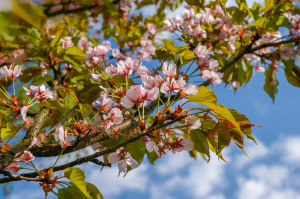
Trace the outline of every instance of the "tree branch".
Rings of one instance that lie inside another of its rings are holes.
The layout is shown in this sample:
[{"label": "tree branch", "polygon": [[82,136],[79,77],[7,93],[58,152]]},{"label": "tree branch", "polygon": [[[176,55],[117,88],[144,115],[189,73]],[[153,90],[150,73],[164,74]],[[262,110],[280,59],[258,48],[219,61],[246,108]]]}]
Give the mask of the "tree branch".
[{"label": "tree branch", "polygon": [[93,9],[97,7],[98,6],[100,5],[97,4],[92,5],[84,6],[82,7],[69,10],[64,9],[64,8],[60,10],[53,12],[49,12],[50,9],[48,8],[44,10],[44,12],[47,17],[51,17],[56,16],[62,14],[69,14],[83,12],[83,11]]},{"label": "tree branch", "polygon": [[295,42],[300,41],[300,37],[297,37],[292,39],[278,42],[270,43],[266,43],[256,47],[252,48],[253,42],[244,48],[245,49],[241,52],[229,62],[229,63],[219,70],[219,72],[224,72],[229,68],[240,60],[244,55],[252,53],[256,51],[264,48],[276,46],[284,44],[291,43]]},{"label": "tree branch", "polygon": [[37,134],[40,130],[45,119],[48,115],[49,113],[49,109],[45,108],[42,108],[41,110],[36,116],[34,120],[34,126],[31,126],[24,137],[21,143],[21,146],[14,148],[8,151],[1,155],[0,156],[0,171],[6,170],[5,169],[6,167],[13,162],[17,153],[20,153],[20,156],[23,151],[28,150],[32,137],[36,136]]},{"label": "tree branch", "polygon": [[[99,130],[86,136],[82,138],[78,144],[74,145],[74,142],[69,146],[64,149],[63,154],[65,154],[79,150],[96,143],[104,140],[109,139],[109,134],[115,129],[120,129],[120,133],[125,132],[138,126],[138,121],[139,117],[137,116],[129,120],[127,120],[122,123],[118,125],[114,125],[110,131],[111,132],[109,132],[105,134]],[[31,149],[31,152],[37,157],[45,157],[56,156],[60,154],[62,149],[60,144],[49,144],[48,145],[44,145],[40,147],[36,146]],[[145,117],[148,117],[155,109],[157,105],[157,101],[152,101],[150,104],[145,107]]]},{"label": "tree branch", "polygon": [[[143,133],[129,139],[110,148],[102,151],[97,152],[91,155],[85,157],[79,158],[73,161],[53,168],[53,171],[58,171],[81,164],[87,162],[91,161],[94,162],[94,159],[103,155],[111,153],[122,147],[126,145],[134,142],[138,140],[142,137],[147,135],[152,132],[159,129],[166,127],[183,119],[186,116],[181,116],[169,122],[151,127],[146,131]],[[7,183],[7,182],[23,180],[23,179],[19,177],[20,178],[3,177],[5,178],[0,178],[0,184],[3,183]],[[38,172],[34,172],[30,173],[25,173],[17,176],[21,176],[27,178],[33,178],[38,176]]]}]

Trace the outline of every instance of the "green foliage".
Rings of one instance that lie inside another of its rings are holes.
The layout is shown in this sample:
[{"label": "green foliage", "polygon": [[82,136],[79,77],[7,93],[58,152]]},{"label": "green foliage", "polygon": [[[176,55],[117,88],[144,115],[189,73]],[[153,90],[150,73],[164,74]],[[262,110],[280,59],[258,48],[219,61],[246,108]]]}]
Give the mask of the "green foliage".
[{"label": "green foliage", "polygon": [[70,196],[75,199],[79,198],[94,199],[103,199],[103,197],[99,190],[93,185],[92,184],[85,181],[85,177],[84,173],[81,169],[74,167],[66,168],[64,176],[70,180],[72,184],[73,185],[66,187],[68,188],[59,189],[58,196],[59,194],[59,198],[63,199],[67,197],[70,198]]},{"label": "green foliage", "polygon": [[275,96],[278,91],[278,87],[279,83],[275,75],[274,69],[272,65],[271,66],[270,64],[265,73],[265,82],[264,89],[267,94],[273,99],[273,103],[275,100]]}]

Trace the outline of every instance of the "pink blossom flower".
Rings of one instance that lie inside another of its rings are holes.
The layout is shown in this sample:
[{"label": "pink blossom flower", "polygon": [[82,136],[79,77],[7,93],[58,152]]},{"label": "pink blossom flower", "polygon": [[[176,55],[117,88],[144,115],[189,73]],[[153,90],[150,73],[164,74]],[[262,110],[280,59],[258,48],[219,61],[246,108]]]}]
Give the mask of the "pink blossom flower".
[{"label": "pink blossom flower", "polygon": [[194,53],[197,58],[198,56],[198,60],[205,60],[207,61],[209,57],[209,52],[207,48],[205,46],[198,44],[194,50]]},{"label": "pink blossom flower", "polygon": [[110,119],[111,120],[113,124],[121,124],[124,119],[122,113],[122,111],[120,109],[116,108],[112,108],[110,112],[109,112],[107,116],[104,116],[105,121],[106,120]]},{"label": "pink blossom flower", "polygon": [[15,155],[19,158],[16,158],[15,161],[18,162],[24,162],[26,163],[35,159],[35,156],[29,151],[24,151],[20,157],[17,156],[19,156],[19,153],[18,153]]},{"label": "pink blossom flower", "polygon": [[207,36],[207,34],[205,30],[201,29],[200,25],[199,27],[198,25],[193,32],[192,35],[193,35],[200,39],[201,38],[206,38]]},{"label": "pink blossom flower", "polygon": [[115,76],[120,74],[120,73],[117,67],[116,67],[111,64],[109,65],[105,68],[105,72],[109,74],[111,76]]},{"label": "pink blossom flower", "polygon": [[265,72],[265,68],[260,65],[256,65],[255,68],[256,71],[259,72]]},{"label": "pink blossom flower", "polygon": [[7,170],[8,170],[14,173],[15,175],[22,167],[15,162],[14,162],[12,163],[11,164],[7,166]]},{"label": "pink blossom flower", "polygon": [[117,152],[112,153],[107,156],[107,159],[109,163],[114,163],[118,162],[118,164],[119,172],[123,172],[126,173],[127,171],[127,166],[131,167],[133,169],[137,167],[138,167],[139,163],[135,160],[132,157],[129,152],[124,151],[124,148],[120,148],[122,149],[118,149]]},{"label": "pink blossom flower", "polygon": [[73,45],[71,37],[65,37],[65,39],[60,39],[61,45],[63,49],[66,49],[72,46],[73,46]]},{"label": "pink blossom flower", "polygon": [[140,65],[137,70],[137,74],[140,76],[146,75],[147,76],[151,75],[150,74],[148,68],[142,65]]},{"label": "pink blossom flower", "polygon": [[240,88],[240,84],[239,81],[236,80],[232,82],[232,87],[237,89]]},{"label": "pink blossom flower", "polygon": [[29,105],[28,104],[24,104],[24,105],[21,109],[20,113],[23,120],[24,121],[28,120],[26,118],[27,112],[29,108]]},{"label": "pink blossom flower", "polygon": [[105,41],[100,45],[96,46],[94,49],[94,53],[96,56],[105,57],[106,54],[112,50],[111,45],[109,41]]},{"label": "pink blossom flower", "polygon": [[16,62],[24,62],[24,61],[26,57],[26,55],[24,49],[15,49],[9,56],[9,60],[11,63]]},{"label": "pink blossom flower", "polygon": [[199,129],[201,126],[201,122],[199,118],[197,117],[191,117],[188,121],[186,127],[191,130]]},{"label": "pink blossom flower", "polygon": [[22,66],[20,65],[15,65],[17,66],[10,65],[9,69],[8,70],[7,66],[5,66],[1,67],[0,72],[1,72],[1,76],[5,77],[9,77],[13,79],[14,79],[23,73],[20,71],[22,70]]},{"label": "pink blossom flower", "polygon": [[152,76],[144,75],[143,74],[140,78],[142,82],[143,82],[145,87],[149,89],[156,87],[159,87],[159,82]]},{"label": "pink blossom flower", "polygon": [[120,74],[124,75],[125,76],[129,76],[132,72],[132,68],[134,65],[134,64],[132,59],[128,57],[125,61],[121,60],[117,62],[117,68]]},{"label": "pink blossom flower", "polygon": [[177,73],[177,68],[176,64],[172,63],[169,64],[169,67],[167,62],[164,62],[162,66],[162,71],[165,76],[172,78],[176,77]]},{"label": "pink blossom flower", "polygon": [[204,70],[202,72],[202,79],[209,80],[210,80],[212,84],[217,85],[221,84],[222,81],[221,76],[222,78],[222,74],[214,71]]},{"label": "pink blossom flower", "polygon": [[89,41],[88,40],[86,37],[81,37],[79,41],[78,42],[77,47],[81,48],[83,51],[83,49],[92,47],[92,43]]},{"label": "pink blossom flower", "polygon": [[156,34],[157,32],[158,31],[153,23],[148,23],[147,26],[147,31],[151,36],[152,34],[152,36]]},{"label": "pink blossom flower", "polygon": [[150,54],[145,48],[141,48],[143,49],[138,50],[138,54],[140,59],[143,60],[149,61],[150,59]]},{"label": "pink blossom flower", "polygon": [[126,92],[126,97],[125,95],[122,99],[121,97],[121,105],[126,108],[132,108],[135,104],[138,105],[142,105],[142,104],[145,100],[150,101],[156,100],[158,98],[159,90],[157,87],[147,90],[143,87],[140,85],[133,85],[135,86],[131,86]]},{"label": "pink blossom flower", "polygon": [[179,141],[179,142],[178,146],[175,148],[174,149],[175,151],[180,152],[184,150],[189,151],[190,151],[194,148],[194,144],[192,140],[190,139],[181,139],[177,141]]},{"label": "pink blossom flower", "polygon": [[184,91],[182,92],[189,96],[192,96],[197,94],[198,92],[198,88],[197,86],[192,84],[188,84],[188,85],[184,87],[182,91]]},{"label": "pink blossom flower", "polygon": [[126,56],[125,56],[121,53],[119,49],[113,49],[112,52],[113,57],[117,58],[118,59],[126,59]]},{"label": "pink blossom flower", "polygon": [[171,92],[179,92],[179,90],[181,85],[180,84],[179,86],[180,82],[178,82],[174,79],[176,78],[170,78],[168,77],[166,82],[163,83],[161,87],[161,92],[165,94],[166,94],[170,91]]},{"label": "pink blossom flower", "polygon": [[189,21],[194,17],[194,9],[192,8],[188,9],[187,9],[183,11],[182,16],[184,20]]},{"label": "pink blossom flower", "polygon": [[55,133],[52,135],[54,135],[55,141],[59,141],[61,146],[63,146],[61,147],[65,146],[67,137],[67,129],[66,131],[62,125],[61,125],[57,127],[56,126]]},{"label": "pink blossom flower", "polygon": [[42,101],[48,99],[53,99],[53,91],[50,91],[48,88],[46,89],[45,85],[40,85],[42,86],[30,86],[30,89],[32,90],[26,89],[28,88],[23,87],[26,92],[26,95],[30,96],[32,98],[36,97],[38,100]]}]

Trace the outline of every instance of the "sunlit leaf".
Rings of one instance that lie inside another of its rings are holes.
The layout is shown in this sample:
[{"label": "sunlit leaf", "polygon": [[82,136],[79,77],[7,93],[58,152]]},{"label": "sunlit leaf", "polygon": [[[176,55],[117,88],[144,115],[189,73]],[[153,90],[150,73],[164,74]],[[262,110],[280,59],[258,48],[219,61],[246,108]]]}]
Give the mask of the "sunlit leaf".
[{"label": "sunlit leaf", "polygon": [[216,95],[215,95],[214,91],[204,86],[200,86],[199,88],[198,86],[198,91],[196,95],[192,96],[188,96],[188,101],[194,102],[196,103],[200,103],[200,104],[204,102],[209,103],[216,103],[217,99]]},{"label": "sunlit leaf", "polygon": [[90,196],[88,192],[85,180],[85,176],[84,172],[80,169],[75,167],[70,167],[72,168],[67,168],[64,173],[64,176],[70,180],[87,198],[90,198]]},{"label": "sunlit leaf", "polygon": [[1,128],[1,140],[9,139],[12,138],[19,130],[21,128],[10,123],[7,123],[7,124],[5,128]]},{"label": "sunlit leaf", "polygon": [[91,196],[92,199],[103,199],[103,195],[102,194],[95,185],[92,184],[87,182],[86,184],[87,186],[88,191]]}]

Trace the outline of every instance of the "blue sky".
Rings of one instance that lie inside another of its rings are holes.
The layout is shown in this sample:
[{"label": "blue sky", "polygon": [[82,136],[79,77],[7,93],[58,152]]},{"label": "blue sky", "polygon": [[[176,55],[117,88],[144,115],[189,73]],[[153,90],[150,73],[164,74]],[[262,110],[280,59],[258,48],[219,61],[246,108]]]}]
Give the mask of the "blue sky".
[{"label": "blue sky", "polygon": [[[196,161],[190,158],[186,152],[166,155],[156,162],[155,166],[150,165],[145,158],[142,165],[132,171],[124,178],[121,174],[118,178],[118,167],[104,168],[101,173],[99,168],[92,165],[80,167],[86,171],[86,180],[96,185],[103,194],[105,199],[126,199],[132,198],[155,199],[179,199],[183,198],[208,199],[284,199],[300,199],[300,130],[299,126],[300,104],[300,89],[289,85],[285,79],[283,71],[279,70],[277,74],[279,81],[279,91],[273,104],[271,98],[263,91],[264,81],[264,74],[255,72],[249,84],[239,89],[236,93],[230,88],[223,85],[213,87],[218,97],[218,102],[247,115],[251,122],[262,127],[255,127],[251,130],[258,142],[258,146],[249,140],[245,140],[245,150],[250,158],[248,158],[233,144],[223,152],[227,163],[218,160],[214,155],[208,164],[200,158]],[[43,189],[33,182],[16,182],[9,185],[11,194],[5,196],[0,188],[0,198],[11,199],[27,198],[36,199],[43,198]],[[46,161],[53,161],[52,158]]]}]

